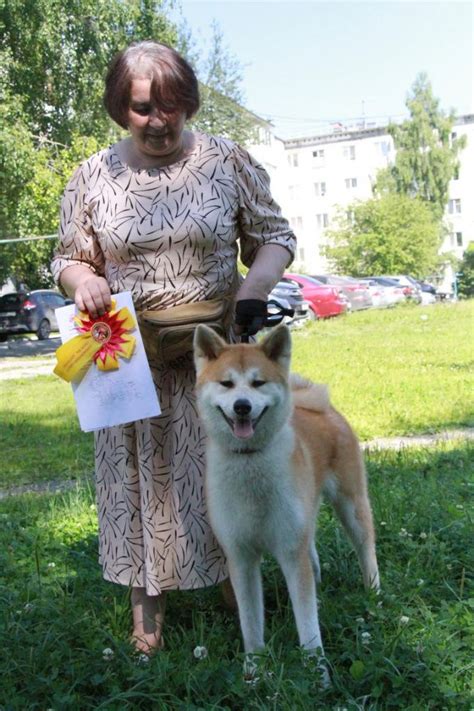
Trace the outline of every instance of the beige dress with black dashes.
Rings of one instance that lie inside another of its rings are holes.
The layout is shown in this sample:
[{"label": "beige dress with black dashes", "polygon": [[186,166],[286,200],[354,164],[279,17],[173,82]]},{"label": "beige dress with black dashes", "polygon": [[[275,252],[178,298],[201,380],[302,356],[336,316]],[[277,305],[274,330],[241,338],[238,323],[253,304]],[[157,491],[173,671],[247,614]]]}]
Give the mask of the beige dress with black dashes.
[{"label": "beige dress with black dashes", "polygon": [[[250,266],[260,245],[278,243],[294,255],[295,237],[269,193],[268,174],[249,154],[231,141],[198,134],[195,149],[188,158],[163,169],[133,170],[121,163],[114,146],[95,154],[78,169],[65,190],[61,210],[60,244],[52,265],[56,280],[64,269],[73,264],[85,264],[95,273],[105,276],[113,292],[131,290],[136,309],[151,308],[162,309],[184,303],[234,294],[238,286],[237,259],[239,245],[242,262]],[[189,589],[213,585],[227,576],[225,560],[208,524],[204,495],[204,434],[195,409],[194,374],[191,359],[173,368],[150,362],[162,410],[160,417],[98,431],[95,442],[96,481],[99,518],[100,558],[105,579],[128,586],[143,586],[151,596],[167,589]]]}]

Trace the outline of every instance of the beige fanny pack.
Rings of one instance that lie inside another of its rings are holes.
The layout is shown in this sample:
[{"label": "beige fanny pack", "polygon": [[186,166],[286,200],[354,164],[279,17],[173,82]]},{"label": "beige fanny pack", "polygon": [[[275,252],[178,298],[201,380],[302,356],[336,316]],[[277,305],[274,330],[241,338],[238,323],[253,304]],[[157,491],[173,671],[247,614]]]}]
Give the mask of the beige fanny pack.
[{"label": "beige fanny pack", "polygon": [[147,350],[151,356],[163,363],[168,363],[176,360],[192,352],[194,332],[198,324],[204,324],[212,328],[221,336],[225,337],[230,300],[223,298],[180,305],[161,310],[145,310],[139,314],[140,328]]}]

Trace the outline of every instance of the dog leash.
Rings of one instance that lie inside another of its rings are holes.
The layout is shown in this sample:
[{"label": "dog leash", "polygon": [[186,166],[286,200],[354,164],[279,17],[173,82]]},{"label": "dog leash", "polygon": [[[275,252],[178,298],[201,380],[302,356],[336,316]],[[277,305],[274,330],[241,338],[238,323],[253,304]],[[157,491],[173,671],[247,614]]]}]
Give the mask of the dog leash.
[{"label": "dog leash", "polygon": [[284,307],[276,300],[270,299],[267,303],[267,312],[265,316],[253,316],[251,322],[245,325],[240,337],[242,343],[249,343],[250,336],[255,335],[262,327],[273,327],[280,324],[286,316],[290,317],[294,317],[294,309]]}]

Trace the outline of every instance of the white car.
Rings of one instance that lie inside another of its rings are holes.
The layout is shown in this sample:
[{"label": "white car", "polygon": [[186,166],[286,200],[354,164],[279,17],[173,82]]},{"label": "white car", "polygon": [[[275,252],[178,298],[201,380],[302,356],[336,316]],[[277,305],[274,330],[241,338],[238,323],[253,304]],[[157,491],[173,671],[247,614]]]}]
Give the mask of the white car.
[{"label": "white car", "polygon": [[[375,308],[385,308],[384,304],[388,307],[394,306],[406,300],[402,285],[401,287],[396,281],[381,277],[368,277],[359,280],[369,285],[368,286],[371,291]],[[376,298],[372,289],[377,290],[379,295],[380,305],[377,306],[376,302]]]}]

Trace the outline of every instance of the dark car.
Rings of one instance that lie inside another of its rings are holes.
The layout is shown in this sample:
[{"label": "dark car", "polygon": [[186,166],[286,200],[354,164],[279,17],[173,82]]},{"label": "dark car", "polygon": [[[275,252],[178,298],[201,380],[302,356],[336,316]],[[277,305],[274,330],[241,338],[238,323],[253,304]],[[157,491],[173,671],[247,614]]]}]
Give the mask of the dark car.
[{"label": "dark car", "polygon": [[294,310],[294,317],[290,320],[284,321],[290,325],[302,324],[309,316],[309,308],[308,304],[304,298],[300,285],[294,281],[283,277],[276,285],[269,295],[269,299],[277,302],[281,302],[285,306],[285,301],[290,308]]},{"label": "dark car", "polygon": [[9,335],[27,333],[35,333],[40,340],[47,339],[52,331],[58,329],[55,313],[55,309],[74,302],[54,290],[45,290],[4,294],[0,299],[0,341],[5,341]]}]

